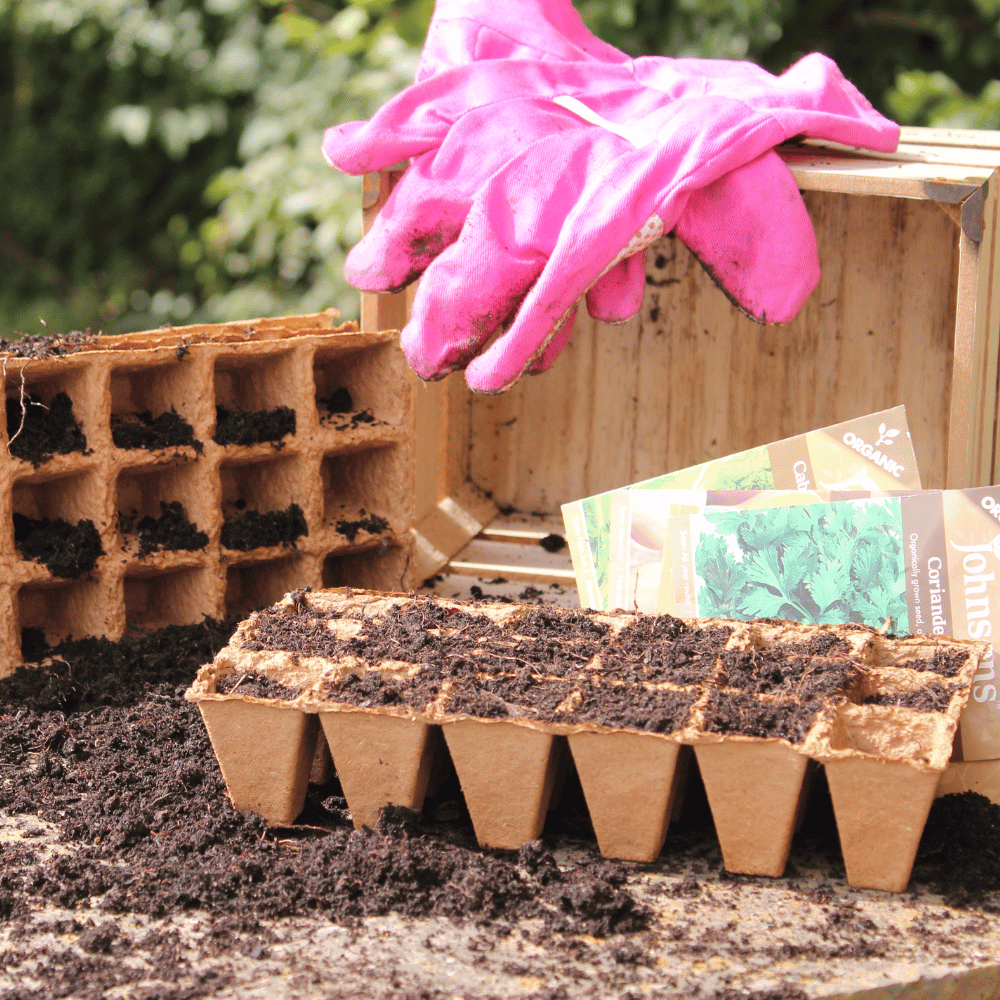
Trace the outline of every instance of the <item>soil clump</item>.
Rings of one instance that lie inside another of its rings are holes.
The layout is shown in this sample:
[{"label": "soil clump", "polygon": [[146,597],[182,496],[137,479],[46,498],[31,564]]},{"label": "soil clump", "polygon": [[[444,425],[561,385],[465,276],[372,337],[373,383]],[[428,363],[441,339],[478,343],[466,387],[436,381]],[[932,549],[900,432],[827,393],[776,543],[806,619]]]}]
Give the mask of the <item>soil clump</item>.
[{"label": "soil clump", "polygon": [[19,553],[23,559],[42,563],[55,576],[71,579],[79,579],[90,572],[104,553],[99,532],[91,519],[82,519],[74,524],[63,519],[33,519],[15,511],[13,521],[15,542]]},{"label": "soil clump", "polygon": [[137,519],[137,512],[120,518],[120,528],[123,534],[135,534],[139,544],[138,554],[141,558],[158,551],[196,551],[204,548],[208,543],[208,535],[187,518],[183,505],[180,501],[160,501],[161,516],[157,518],[150,515]]},{"label": "soil clump", "polygon": [[217,418],[216,429],[212,439],[218,444],[247,446],[267,442],[278,445],[282,438],[296,432],[296,415],[294,410],[286,406],[280,406],[270,410],[248,411],[237,410],[231,411],[218,405],[216,409]]},{"label": "soil clump", "polygon": [[190,446],[200,455],[204,449],[203,444],[194,437],[193,427],[177,413],[175,408],[155,416],[149,411],[123,415],[112,415],[111,424],[113,442],[118,449],[144,449],[152,451],[173,447]]},{"label": "soil clump", "polygon": [[353,544],[358,534],[362,532],[373,534],[380,534],[389,530],[390,526],[386,519],[373,513],[369,514],[362,507],[359,511],[359,518],[354,520],[342,519],[336,521],[335,526],[338,533],[344,536]]},{"label": "soil clump", "polygon": [[31,462],[36,468],[48,461],[55,454],[67,454],[73,452],[87,453],[87,441],[81,426],[74,417],[71,398],[64,392],[57,392],[47,405],[35,394],[26,394],[23,401],[18,397],[8,397],[6,401],[6,416],[9,454],[19,459]]},{"label": "soil clump", "polygon": [[308,535],[308,529],[302,509],[295,502],[284,511],[261,512],[256,510],[245,510],[224,521],[221,532],[221,542],[224,547],[239,551],[249,551],[256,548],[280,545],[292,546],[297,538]]}]

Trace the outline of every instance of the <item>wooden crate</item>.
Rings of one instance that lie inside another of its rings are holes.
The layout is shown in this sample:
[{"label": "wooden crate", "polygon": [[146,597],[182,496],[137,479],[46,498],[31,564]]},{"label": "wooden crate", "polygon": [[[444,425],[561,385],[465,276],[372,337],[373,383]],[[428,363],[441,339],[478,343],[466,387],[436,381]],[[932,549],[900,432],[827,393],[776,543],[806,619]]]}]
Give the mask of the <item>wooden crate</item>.
[{"label": "wooden crate", "polygon": [[[665,236],[647,251],[647,295],[639,316],[619,327],[595,322],[581,309],[569,344],[549,373],[522,381],[502,396],[471,394],[458,374],[417,388],[418,515],[425,567],[441,566],[501,508],[519,511],[521,524],[505,521],[503,530],[541,531],[531,512],[557,515],[561,503],[901,403],[905,404],[926,488],[994,484],[998,475],[998,355],[1000,332],[997,244],[1000,132],[906,128],[897,154],[877,155],[808,142],[780,150],[802,190],[817,233],[823,278],[793,324],[761,327],[737,312],[679,240]],[[406,320],[406,292],[393,296],[363,295],[362,329],[400,328]],[[367,178],[364,209],[370,220],[392,187],[394,174]],[[522,545],[510,547],[510,570],[525,563]]]}]

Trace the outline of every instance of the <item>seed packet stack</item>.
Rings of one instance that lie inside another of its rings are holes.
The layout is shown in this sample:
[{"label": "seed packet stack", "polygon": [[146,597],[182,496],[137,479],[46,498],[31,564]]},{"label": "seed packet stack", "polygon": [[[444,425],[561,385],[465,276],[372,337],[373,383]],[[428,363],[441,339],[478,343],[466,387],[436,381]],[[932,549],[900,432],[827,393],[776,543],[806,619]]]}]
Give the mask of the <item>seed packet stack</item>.
[{"label": "seed packet stack", "polygon": [[[1000,486],[938,491],[922,491],[904,409],[899,407],[567,505],[563,509],[583,605],[690,618],[782,619],[806,624],[863,624],[889,634],[991,641],[995,624],[1000,635]],[[977,669],[953,751],[953,759],[938,792],[977,790],[1000,803],[1000,688],[991,651]]]}]

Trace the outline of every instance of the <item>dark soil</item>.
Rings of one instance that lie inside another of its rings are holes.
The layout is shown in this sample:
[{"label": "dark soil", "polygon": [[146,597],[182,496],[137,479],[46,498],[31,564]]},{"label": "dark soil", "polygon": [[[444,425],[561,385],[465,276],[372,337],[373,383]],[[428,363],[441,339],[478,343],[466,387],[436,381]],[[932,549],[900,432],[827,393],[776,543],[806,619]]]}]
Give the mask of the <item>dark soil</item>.
[{"label": "dark soil", "polygon": [[764,701],[742,691],[718,690],[712,692],[704,709],[705,727],[707,732],[736,734],[764,738],[778,738],[787,740],[791,743],[802,743],[823,707],[819,702]]},{"label": "dark soil", "polygon": [[879,692],[865,697],[863,703],[911,708],[917,711],[939,713],[945,711],[957,689],[956,685],[950,685],[938,683],[930,683],[915,691],[892,693]]},{"label": "dark soil", "polygon": [[[181,697],[198,668],[226,643],[235,621],[201,623],[117,643],[91,638],[42,650],[56,659],[0,681],[0,808],[52,821],[72,853],[51,858],[37,851],[31,838],[0,844],[0,920],[13,935],[14,950],[3,953],[6,967],[39,961],[44,988],[6,991],[5,1000],[117,995],[176,1000],[212,995],[226,986],[225,969],[190,978],[189,948],[173,930],[151,929],[133,942],[113,914],[200,914],[201,954],[266,957],[271,933],[261,921],[273,916],[319,916],[352,926],[365,914],[441,915],[480,925],[478,949],[512,934],[578,958],[596,954],[591,936],[642,930],[651,918],[624,881],[640,872],[652,891],[679,898],[683,907],[655,946],[640,934],[607,942],[622,970],[647,966],[667,951],[681,964],[714,954],[721,941],[738,951],[742,927],[703,928],[698,913],[734,906],[742,890],[771,880],[724,875],[703,791],[695,776],[682,819],[673,824],[663,856],[653,865],[616,864],[591,857],[557,867],[547,841],[526,844],[519,853],[476,850],[467,818],[441,819],[459,792],[453,783],[427,803],[423,820],[404,810],[388,810],[374,831],[350,829],[338,784],[311,788],[301,828],[269,831],[258,817],[232,810],[198,711]],[[821,772],[784,882],[798,899],[822,908],[816,940],[808,952],[775,936],[770,946],[775,963],[807,953],[818,962],[882,955],[900,935],[896,928],[876,928],[840,890],[842,871],[833,819]],[[1000,808],[973,793],[936,800],[924,834],[910,889],[940,891],[951,905],[1000,912]],[[78,945],[34,946],[31,912],[51,903],[74,909],[73,917],[50,927]],[[797,1000],[808,995],[792,983],[766,990],[745,990],[735,986],[703,995],[714,1000]],[[566,837],[580,807],[579,790],[569,786],[546,826],[547,835]],[[129,963],[134,946],[154,957],[162,986],[127,993],[146,973]],[[948,934],[954,914],[921,897],[928,936]],[[831,883],[796,889],[795,862],[803,857]],[[544,929],[529,934],[519,920],[540,916]],[[607,995],[640,995],[620,984]],[[554,1000],[565,992],[531,993]],[[659,878],[683,870],[685,879]]]},{"label": "dark soil", "polygon": [[56,658],[46,668],[22,669],[0,683],[0,807],[14,813],[30,812],[57,823],[65,838],[83,846],[76,856],[33,865],[29,847],[2,845],[4,859],[22,863],[0,874],[0,900],[11,917],[24,900],[43,899],[65,906],[156,915],[194,909],[246,919],[299,914],[323,915],[342,923],[370,914],[434,915],[510,923],[527,916],[542,916],[550,931],[600,935],[644,929],[650,916],[624,888],[625,866],[590,859],[561,872],[541,843],[526,844],[519,854],[476,850],[469,827],[439,829],[403,809],[387,809],[376,831],[351,829],[336,783],[313,789],[303,819],[313,831],[305,840],[270,837],[261,818],[232,810],[198,711],[181,697],[199,664],[210,660],[235,623],[207,620],[203,625],[171,628],[138,640],[66,642],[45,652]]},{"label": "dark soil", "polygon": [[40,398],[32,394],[25,396],[23,411],[20,397],[8,397],[6,403],[6,415],[9,453],[19,459],[31,462],[36,468],[57,454],[77,452],[86,453],[87,441],[80,424],[75,420],[71,399],[64,391],[55,394],[47,406]]},{"label": "dark soil", "polygon": [[373,534],[380,534],[389,530],[390,526],[386,519],[373,513],[369,514],[362,507],[359,511],[359,518],[354,520],[341,519],[336,521],[335,526],[337,532],[347,538],[349,542],[353,544],[358,534],[362,532]]},{"label": "dark soil", "polygon": [[139,556],[143,557],[157,551],[196,551],[204,548],[208,543],[208,536],[189,520],[180,501],[165,502],[160,501],[161,515],[158,519],[148,515],[136,521],[136,514],[120,518],[120,528],[124,534],[135,534],[139,542]]},{"label": "dark soil", "polygon": [[899,667],[916,670],[933,672],[945,677],[956,677],[968,661],[968,653],[959,650],[941,651],[929,658],[902,660],[892,665]]},{"label": "dark soil", "polygon": [[559,552],[566,547],[566,541],[563,536],[555,533],[550,533],[538,541],[542,548],[551,553]]},{"label": "dark soil", "polygon": [[220,406],[216,406],[217,422],[213,440],[219,445],[239,445],[246,446],[265,442],[278,443],[287,435],[296,433],[296,418],[295,411],[284,405],[271,410],[251,411],[230,411]]},{"label": "dark soil", "polygon": [[[526,719],[550,723],[592,723],[644,732],[673,733],[691,724],[691,709],[707,686],[712,692],[705,710],[706,731],[801,742],[821,713],[845,699],[859,665],[841,656],[847,644],[836,635],[821,633],[806,641],[744,651],[724,650],[733,628],[721,625],[698,628],[669,616],[642,616],[615,635],[589,612],[540,607],[499,626],[483,616],[420,599],[365,620],[357,636],[338,641],[325,626],[336,613],[313,612],[304,593],[291,614],[272,608],[260,613],[254,638],[244,645],[249,650],[278,650],[333,659],[351,657],[372,668],[328,685],[328,700],[362,707],[399,706],[426,713],[435,702],[448,713],[490,719]],[[873,694],[867,703],[902,705],[922,711],[942,711],[954,692],[953,685],[930,683],[915,692],[897,695]],[[385,660],[421,665],[421,670],[409,678],[385,676],[377,668]]]},{"label": "dark soil", "polygon": [[810,643],[792,643],[784,645],[744,651],[726,651],[722,656],[726,685],[751,693],[779,694],[808,700],[824,696],[831,697],[846,690],[855,676],[856,666],[850,659],[813,655]]},{"label": "dark soil", "polygon": [[256,510],[246,510],[224,521],[221,533],[221,542],[224,547],[240,551],[249,551],[256,548],[280,545],[292,545],[297,538],[308,535],[308,528],[301,508],[293,502],[285,511],[274,511],[262,513]]},{"label": "dark soil", "polygon": [[39,360],[76,353],[98,343],[99,337],[88,330],[87,332],[73,331],[61,336],[55,336],[51,334],[33,335],[22,335],[17,339],[0,338],[0,353],[22,358],[38,359]]},{"label": "dark soil", "polygon": [[990,912],[1000,915],[1000,897],[990,898],[1000,892],[1000,806],[972,791],[935,799],[922,838],[914,871],[914,879],[933,886],[952,906],[982,906]]},{"label": "dark soil", "polygon": [[23,559],[42,563],[55,576],[71,579],[78,579],[89,573],[96,564],[98,558],[104,554],[99,532],[91,519],[82,519],[75,524],[59,518],[37,520],[15,512],[13,518],[15,542],[19,553]]},{"label": "dark soil", "polygon": [[135,449],[158,450],[171,447],[190,446],[199,454],[203,452],[203,444],[195,439],[193,427],[173,409],[153,417],[150,411],[123,415],[112,415],[111,424],[113,442],[118,449]]},{"label": "dark soil", "polygon": [[237,693],[248,697],[291,701],[303,691],[301,686],[294,688],[281,683],[256,671],[246,671],[239,673],[227,674],[218,679],[216,693],[225,694]]},{"label": "dark soil", "polygon": [[353,399],[349,390],[345,386],[334,390],[328,397],[317,397],[317,405],[332,415],[349,414],[353,409]]}]

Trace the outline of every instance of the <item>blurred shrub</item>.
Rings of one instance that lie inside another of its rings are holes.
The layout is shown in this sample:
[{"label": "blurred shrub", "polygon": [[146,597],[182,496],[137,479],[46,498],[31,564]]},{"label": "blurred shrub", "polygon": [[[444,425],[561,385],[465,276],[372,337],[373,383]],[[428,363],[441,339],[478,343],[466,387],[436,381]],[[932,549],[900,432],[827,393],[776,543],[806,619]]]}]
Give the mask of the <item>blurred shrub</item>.
[{"label": "blurred shrub", "polygon": [[[434,2],[424,0],[0,0],[0,273],[0,331],[37,332],[40,314],[55,330],[89,326],[109,330],[339,306],[347,317],[357,314],[357,294],[342,281],[343,256],[360,234],[360,182],[329,170],[319,152],[322,129],[333,123],[366,116],[411,79]],[[754,59],[776,72],[815,48],[829,53],[877,106],[904,123],[1000,128],[1000,0],[650,0],[577,0],[589,27],[629,53]]]}]

